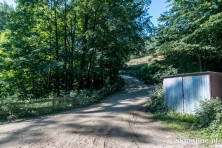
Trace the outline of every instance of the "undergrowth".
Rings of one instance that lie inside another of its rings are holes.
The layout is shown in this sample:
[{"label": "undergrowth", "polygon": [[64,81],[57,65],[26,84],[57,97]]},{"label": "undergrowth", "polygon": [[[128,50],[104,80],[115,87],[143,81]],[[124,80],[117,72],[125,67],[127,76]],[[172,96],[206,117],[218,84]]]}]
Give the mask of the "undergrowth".
[{"label": "undergrowth", "polygon": [[[9,104],[18,102],[18,99],[16,99],[16,96],[9,98],[3,100],[5,101],[0,103],[0,112],[2,111],[6,111],[9,113],[5,115],[0,115],[0,121],[12,120],[20,118],[32,117],[42,115],[59,112],[62,111],[76,108],[91,105],[99,102],[106,97],[121,89],[124,85],[124,81],[120,78],[115,84],[104,87],[98,91],[82,90],[81,91],[77,93],[77,91],[71,91],[70,93],[60,97],[61,98],[68,98],[66,99],[61,101],[57,101],[53,102],[53,101],[43,103],[39,103],[29,104],[29,101],[36,101],[34,100],[30,100],[26,99],[25,103],[14,105],[1,105],[2,104]],[[39,100],[51,100],[56,97],[52,95],[51,95],[47,98],[37,99]],[[37,108],[48,107],[52,107],[53,105],[53,109],[46,109],[40,110]]]},{"label": "undergrowth", "polygon": [[[218,141],[222,142],[222,107],[221,102],[217,99],[213,98],[210,100],[201,101],[199,109],[197,111],[194,115],[190,114],[186,114],[178,113],[174,111],[169,109],[165,106],[163,92],[161,85],[158,85],[149,100],[148,99],[147,110],[148,112],[152,113],[154,118],[162,123],[169,129],[174,131],[181,132],[185,133],[192,138],[196,138],[207,139],[210,141],[213,139],[218,139]],[[210,143],[205,143],[208,144]]]}]

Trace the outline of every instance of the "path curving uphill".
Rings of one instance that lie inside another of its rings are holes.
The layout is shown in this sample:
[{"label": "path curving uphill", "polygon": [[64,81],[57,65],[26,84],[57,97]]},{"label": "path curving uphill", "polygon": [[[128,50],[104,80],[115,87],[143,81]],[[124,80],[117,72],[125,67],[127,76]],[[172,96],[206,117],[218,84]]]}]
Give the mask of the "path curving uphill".
[{"label": "path curving uphill", "polygon": [[53,115],[45,116],[33,119],[11,123],[5,123],[0,126],[0,148],[76,148],[133,148],[141,148],[176,147],[174,148],[183,147],[198,147],[194,145],[185,143],[178,143],[177,140],[181,135],[172,132],[163,127],[152,119],[145,111],[145,106],[149,91],[152,89],[136,79],[128,76],[122,76],[125,81],[125,88],[120,92],[109,97],[99,104],[88,107],[65,112]]}]

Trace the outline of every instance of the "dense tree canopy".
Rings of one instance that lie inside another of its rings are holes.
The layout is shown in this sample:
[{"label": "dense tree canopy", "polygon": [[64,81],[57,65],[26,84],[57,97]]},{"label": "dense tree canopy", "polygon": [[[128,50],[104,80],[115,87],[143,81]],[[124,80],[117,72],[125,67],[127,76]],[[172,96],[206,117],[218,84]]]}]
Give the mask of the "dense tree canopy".
[{"label": "dense tree canopy", "polygon": [[180,1],[176,0],[168,0],[170,6],[170,10],[164,13],[160,18],[161,24],[158,28],[156,32],[156,37],[158,41],[159,48],[158,52],[165,56],[165,60],[180,70],[180,72],[204,71],[208,70],[217,71],[222,71],[221,63],[222,59],[221,54],[221,41],[222,29],[221,31],[222,23],[222,2],[219,0],[184,0]]},{"label": "dense tree canopy", "polygon": [[6,3],[0,4],[0,21],[0,58],[1,62],[0,67],[0,96],[16,95],[19,98],[23,99],[27,98],[37,98],[53,92],[58,95],[66,91],[88,89],[90,90],[99,89],[104,86],[115,82],[119,71],[124,65],[125,61],[129,59],[130,55],[144,50],[144,40],[146,37],[145,32],[150,29],[150,23],[149,16],[146,10],[150,3],[150,0],[16,0],[17,6],[14,8],[9,7]]}]

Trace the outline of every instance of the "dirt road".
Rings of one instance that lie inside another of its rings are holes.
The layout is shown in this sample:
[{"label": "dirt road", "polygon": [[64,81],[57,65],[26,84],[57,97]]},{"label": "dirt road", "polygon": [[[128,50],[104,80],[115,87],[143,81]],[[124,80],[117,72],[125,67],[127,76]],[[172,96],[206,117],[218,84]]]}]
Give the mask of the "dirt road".
[{"label": "dirt road", "polygon": [[0,148],[5,148],[9,147],[18,148],[43,148],[98,148],[102,147],[113,148],[144,148],[173,147],[177,148],[180,147],[197,147],[193,145],[185,143],[178,143],[177,139],[182,136],[169,131],[156,122],[148,115],[144,111],[145,104],[148,96],[149,89],[151,89],[136,79],[126,76],[124,76],[126,83],[125,89],[118,93],[109,97],[101,103],[89,107],[56,114],[23,121],[17,121],[13,123],[5,123],[0,126]]}]

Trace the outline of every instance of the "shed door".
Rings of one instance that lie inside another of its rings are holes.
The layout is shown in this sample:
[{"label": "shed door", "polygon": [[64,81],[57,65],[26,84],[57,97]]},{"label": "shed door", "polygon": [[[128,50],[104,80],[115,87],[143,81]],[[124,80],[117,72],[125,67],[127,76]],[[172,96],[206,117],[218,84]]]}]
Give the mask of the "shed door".
[{"label": "shed door", "polygon": [[183,82],[184,98],[184,113],[194,113],[197,108],[198,110],[200,100],[210,99],[211,94],[210,89],[210,76],[208,75],[203,75],[201,76],[188,76],[183,78]]},{"label": "shed door", "polygon": [[183,103],[182,86],[182,77],[178,77],[174,78],[168,78],[164,79],[163,83],[164,87],[164,90],[165,102],[169,108],[170,108],[178,112],[183,112]]}]

